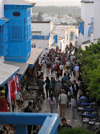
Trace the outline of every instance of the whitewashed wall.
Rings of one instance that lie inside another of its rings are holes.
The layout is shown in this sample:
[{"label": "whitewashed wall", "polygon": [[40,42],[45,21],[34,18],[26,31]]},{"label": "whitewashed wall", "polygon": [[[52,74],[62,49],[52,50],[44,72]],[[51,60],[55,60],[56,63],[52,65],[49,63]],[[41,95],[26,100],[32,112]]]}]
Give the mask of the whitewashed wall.
[{"label": "whitewashed wall", "polygon": [[[61,49],[61,53],[62,52],[65,52],[66,45],[65,44],[65,39],[62,39],[61,41],[60,39],[58,43],[59,49]],[[63,47],[61,48],[60,48],[61,45]]]},{"label": "whitewashed wall", "polygon": [[91,23],[91,19],[94,15],[94,3],[81,3],[81,18],[84,22],[84,37],[82,42],[89,40],[90,40],[90,37],[88,37],[88,30],[90,26],[89,23]]},{"label": "whitewashed wall", "polygon": [[[48,36],[50,33],[50,37],[49,40],[36,40],[32,39],[31,42],[31,44],[35,43],[38,49],[39,47],[43,48],[43,54],[48,53],[50,48],[51,48],[51,44],[53,44],[53,40],[54,41],[52,32],[53,28],[52,22],[49,23],[32,23],[31,26],[31,31],[41,31],[41,35],[43,35]],[[45,48],[48,48],[48,50],[45,50]]]},{"label": "whitewashed wall", "polygon": [[41,35],[49,35],[49,34],[51,30],[50,23],[31,23],[31,31],[41,31],[42,32]]},{"label": "whitewashed wall", "polygon": [[94,3],[94,38],[96,41],[99,37],[100,39],[100,0],[95,0]]},{"label": "whitewashed wall", "polygon": [[[65,45],[69,45],[71,42],[74,46],[76,41],[76,36],[78,36],[78,30],[74,27],[76,26],[70,26],[66,28],[65,33]],[[73,32],[74,33],[74,37],[72,41],[70,38],[70,33]],[[67,36],[68,34],[68,38],[67,40]]]},{"label": "whitewashed wall", "polygon": [[[41,54],[45,54],[49,52],[49,40],[33,40],[32,38],[31,43],[31,44],[35,44],[36,46],[36,48],[43,48],[43,53]],[[48,48],[48,50],[45,50],[45,48]]]},{"label": "whitewashed wall", "polygon": [[3,17],[4,17],[4,0],[0,0],[0,18]]}]

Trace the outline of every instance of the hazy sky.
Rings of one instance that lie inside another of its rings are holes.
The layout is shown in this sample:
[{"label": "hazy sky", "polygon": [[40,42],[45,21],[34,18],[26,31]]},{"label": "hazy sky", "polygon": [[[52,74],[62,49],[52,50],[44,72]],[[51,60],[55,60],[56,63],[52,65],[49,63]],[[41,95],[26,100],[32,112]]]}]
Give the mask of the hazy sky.
[{"label": "hazy sky", "polygon": [[80,0],[35,0],[37,1],[33,0],[36,2],[36,6],[47,6],[51,5],[60,6],[80,6]]}]

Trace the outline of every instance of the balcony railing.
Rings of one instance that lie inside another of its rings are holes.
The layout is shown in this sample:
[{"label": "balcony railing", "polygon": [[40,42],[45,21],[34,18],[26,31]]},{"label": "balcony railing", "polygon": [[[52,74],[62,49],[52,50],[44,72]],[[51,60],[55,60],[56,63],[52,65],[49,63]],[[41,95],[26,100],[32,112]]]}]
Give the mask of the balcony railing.
[{"label": "balcony railing", "polygon": [[58,133],[57,129],[59,124],[59,118],[58,114],[50,114],[34,113],[18,113],[4,112],[0,112],[0,124],[12,124],[16,125],[16,134],[27,134],[27,125],[38,125],[42,126],[38,134],[56,134]]}]

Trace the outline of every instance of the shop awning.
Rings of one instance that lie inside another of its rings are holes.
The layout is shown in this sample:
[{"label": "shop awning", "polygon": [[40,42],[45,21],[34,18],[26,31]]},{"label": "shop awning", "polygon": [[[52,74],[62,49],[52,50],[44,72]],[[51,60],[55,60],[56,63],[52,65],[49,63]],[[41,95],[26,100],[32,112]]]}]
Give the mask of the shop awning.
[{"label": "shop awning", "polygon": [[31,55],[28,60],[27,62],[31,68],[33,67],[39,58],[42,53],[43,49],[41,48],[31,48]]},{"label": "shop awning", "polygon": [[2,26],[10,20],[7,18],[3,18],[5,17],[1,18],[0,19],[0,26]]},{"label": "shop awning", "polygon": [[20,68],[19,67],[11,66],[13,65],[8,65],[4,63],[0,63],[0,87],[4,86],[14,75],[18,72]]},{"label": "shop awning", "polygon": [[15,62],[9,61],[5,61],[6,64],[12,65],[18,67],[20,67],[20,69],[17,73],[20,79],[21,78],[22,78],[26,71],[29,65],[28,63]]}]

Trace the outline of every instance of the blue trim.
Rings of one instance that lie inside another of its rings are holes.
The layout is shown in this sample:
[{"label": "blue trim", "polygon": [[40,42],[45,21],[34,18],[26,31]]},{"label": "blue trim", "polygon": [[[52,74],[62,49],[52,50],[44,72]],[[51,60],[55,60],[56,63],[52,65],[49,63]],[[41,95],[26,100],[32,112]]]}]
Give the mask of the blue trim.
[{"label": "blue trim", "polygon": [[55,40],[54,43],[58,43],[58,35],[54,35],[53,38]]},{"label": "blue trim", "polygon": [[[0,26],[0,56],[6,56],[8,53],[8,23],[5,22],[7,21],[3,22],[5,21],[1,21],[4,23],[0,24],[3,26]],[[2,24],[5,23],[4,25]]]},{"label": "blue trim", "polygon": [[5,3],[4,8],[8,8],[9,10],[9,8],[14,9],[12,8],[16,9],[14,8],[19,9],[23,9],[21,8],[25,9],[30,8],[35,6],[33,5],[6,5]]},{"label": "blue trim", "polygon": [[32,35],[32,39],[41,40],[49,40],[50,36],[51,35]]},{"label": "blue trim", "polygon": [[2,26],[10,20],[6,18],[0,18],[0,26]]},{"label": "blue trim", "polygon": [[27,134],[26,124],[27,125],[41,125],[41,128],[38,134],[57,134],[57,131],[59,123],[59,115],[57,114],[52,114],[36,113],[22,113],[16,112],[18,113],[12,112],[0,112],[0,124],[15,124],[16,126],[16,134]]},{"label": "blue trim", "polygon": [[88,30],[88,36],[89,38],[92,32],[92,27],[90,26]]},{"label": "blue trim", "polygon": [[15,74],[16,76],[16,74],[19,70],[20,69],[16,70],[10,77],[9,75],[9,78],[5,80],[1,85],[0,83],[0,87],[4,86]]},{"label": "blue trim", "polygon": [[84,35],[84,22],[81,22],[79,26],[78,25],[78,29],[79,29],[81,34]]},{"label": "blue trim", "polygon": [[76,34],[76,39],[78,39],[77,35]]}]

